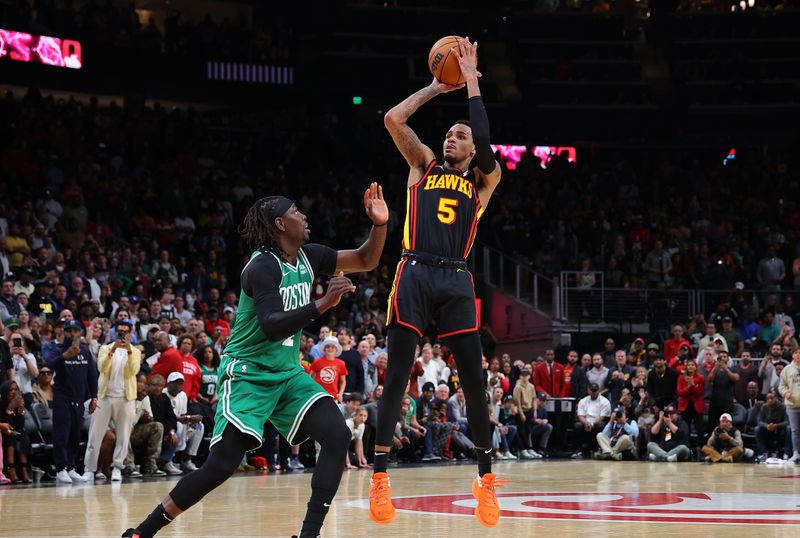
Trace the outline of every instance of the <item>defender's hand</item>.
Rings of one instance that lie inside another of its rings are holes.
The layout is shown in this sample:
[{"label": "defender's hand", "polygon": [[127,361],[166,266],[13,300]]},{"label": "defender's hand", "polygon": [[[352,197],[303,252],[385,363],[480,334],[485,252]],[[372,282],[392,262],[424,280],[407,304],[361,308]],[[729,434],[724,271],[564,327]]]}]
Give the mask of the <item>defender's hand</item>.
[{"label": "defender's hand", "polygon": [[468,79],[472,78],[476,79],[482,77],[481,73],[477,69],[477,48],[478,42],[470,43],[469,38],[467,37],[462,40],[459,40],[459,46],[453,49],[453,52],[457,58],[463,75]]}]

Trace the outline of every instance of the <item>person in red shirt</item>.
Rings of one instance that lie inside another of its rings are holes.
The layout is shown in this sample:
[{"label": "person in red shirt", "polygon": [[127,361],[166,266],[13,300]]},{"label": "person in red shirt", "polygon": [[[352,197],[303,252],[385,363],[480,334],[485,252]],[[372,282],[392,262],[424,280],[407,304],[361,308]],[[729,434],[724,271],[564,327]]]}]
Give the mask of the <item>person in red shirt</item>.
[{"label": "person in red shirt", "polygon": [[214,334],[215,328],[218,327],[222,327],[230,331],[230,324],[223,319],[219,319],[219,312],[217,308],[212,307],[207,310],[207,316],[205,322],[205,327],[206,333],[210,335]]},{"label": "person in red shirt", "polygon": [[[170,373],[175,372],[183,373],[183,361],[179,351],[170,345],[170,337],[165,331],[159,331],[152,340],[158,353],[158,357],[155,363],[151,364],[151,371],[148,375],[148,380],[157,374],[167,379]],[[151,359],[148,359],[148,364]]]},{"label": "person in red shirt", "polygon": [[678,406],[681,416],[689,426],[694,422],[695,430],[699,439],[703,439],[704,431],[703,414],[705,410],[704,392],[705,388],[705,378],[699,374],[696,362],[690,359],[685,364],[682,374],[678,378],[677,386]]},{"label": "person in red shirt", "polygon": [[691,350],[691,343],[683,336],[684,330],[681,324],[676,323],[673,327],[672,331],[673,337],[665,342],[664,346],[663,355],[668,362],[678,355],[679,350],[682,345],[687,345]]},{"label": "person in red shirt", "polygon": [[558,397],[563,391],[564,366],[554,361],[555,354],[552,349],[545,350],[545,361],[534,368],[534,380],[535,390],[537,393],[542,392],[546,393],[548,397]]},{"label": "person in red shirt", "polygon": [[560,394],[555,395],[553,396],[568,397],[572,396],[572,380],[573,372],[578,362],[579,357],[577,351],[570,350],[567,357],[568,363],[563,368],[563,372],[564,376]]},{"label": "person in red shirt", "polygon": [[311,375],[326,391],[334,397],[337,402],[343,402],[343,395],[346,384],[347,368],[344,362],[337,357],[342,353],[342,348],[335,336],[328,336],[323,342],[323,351],[324,355],[316,360],[311,365]]},{"label": "person in red shirt", "polygon": [[189,403],[196,403],[199,393],[202,381],[202,375],[198,362],[192,354],[196,346],[196,338],[192,335],[187,333],[178,337],[177,343],[180,356],[182,368],[181,372],[184,376],[185,381],[183,386],[183,390],[187,395]]}]

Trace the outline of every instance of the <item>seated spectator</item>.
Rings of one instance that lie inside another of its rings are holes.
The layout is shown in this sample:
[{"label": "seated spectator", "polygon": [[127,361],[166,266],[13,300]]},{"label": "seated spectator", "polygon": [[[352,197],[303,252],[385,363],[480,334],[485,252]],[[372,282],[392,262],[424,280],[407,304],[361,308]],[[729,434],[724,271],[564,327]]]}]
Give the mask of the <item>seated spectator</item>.
[{"label": "seated spectator", "polygon": [[670,405],[664,410],[659,412],[659,418],[650,430],[653,441],[647,444],[648,458],[652,461],[667,461],[671,462],[682,461],[687,461],[691,455],[691,451],[688,446],[689,438],[689,429],[687,424],[680,416],[674,406]]},{"label": "seated spectator", "polygon": [[28,352],[26,342],[20,333],[16,332],[11,335],[10,341],[10,349],[14,372],[14,378],[25,403],[25,407],[30,411],[33,401],[33,396],[32,381],[36,379],[38,375],[37,361],[33,354]]},{"label": "seated spectator", "polygon": [[[768,452],[783,448],[786,443],[788,423],[788,418],[785,406],[779,401],[776,393],[772,391],[767,394],[767,400],[765,404],[760,406],[757,425],[755,431],[757,446],[756,454],[758,463],[763,463],[769,456]],[[791,455],[787,453],[785,455],[787,458]]]},{"label": "seated spectator", "polygon": [[[365,457],[363,442],[363,437],[368,414],[366,409],[360,409],[356,413],[354,417],[346,419],[346,423],[351,432],[351,444],[347,451],[345,465],[346,469],[353,469],[360,468],[364,469],[371,468]],[[355,458],[352,458],[351,449],[354,453]],[[356,465],[352,465],[351,461],[355,461]]]},{"label": "seated spectator", "polygon": [[177,434],[177,419],[170,399],[163,391],[165,384],[165,379],[160,374],[155,374],[148,379],[147,384],[148,395],[154,421],[162,423],[163,436],[158,465],[160,469],[171,475],[178,475],[183,473],[171,461],[179,442]]},{"label": "seated spectator", "polygon": [[32,393],[34,403],[41,403],[46,405],[52,409],[53,404],[52,371],[48,366],[44,366],[39,370],[39,374],[37,377],[37,381],[33,386]]},{"label": "seated spectator", "polygon": [[498,458],[506,460],[517,459],[511,453],[511,447],[513,446],[518,430],[516,425],[512,422],[515,418],[518,412],[512,395],[507,395],[503,400],[502,405],[498,406],[497,411],[497,417],[492,416],[498,422],[495,425],[495,440],[498,442],[496,447],[499,451]]},{"label": "seated spectator", "polygon": [[435,390],[434,384],[430,382],[426,382],[422,387],[422,394],[418,400],[416,409],[418,422],[427,429],[424,440],[425,446],[425,452],[422,459],[423,462],[429,462],[440,461],[442,452],[452,427],[450,427],[439,420],[439,409],[433,397]]},{"label": "seated spectator", "polygon": [[459,424],[459,430],[466,435],[469,435],[469,427],[467,415],[466,402],[463,390],[460,386],[455,392],[455,394],[448,399],[448,420]]},{"label": "seated spectator", "polygon": [[2,428],[2,448],[5,458],[5,471],[12,483],[31,483],[28,470],[28,457],[30,453],[30,442],[24,430],[25,416],[25,403],[16,381],[6,380],[0,387],[0,423],[8,424]]},{"label": "seated spectator", "polygon": [[[188,415],[188,397],[183,390],[184,378],[180,372],[172,372],[167,379],[167,384],[164,390],[172,405],[177,422],[176,432],[178,439],[178,443],[164,454],[162,450],[161,459],[168,463],[164,466],[167,468],[175,456],[181,460],[180,467],[185,473],[198,470],[192,459],[196,456],[203,437],[204,429],[201,415]],[[180,452],[185,450],[184,454],[176,456],[176,452]]]},{"label": "seated spectator", "polygon": [[596,442],[597,434],[604,430],[606,420],[610,417],[611,411],[611,407],[609,401],[604,397],[600,395],[600,389],[597,383],[591,383],[589,387],[589,394],[578,402],[577,412],[578,422],[575,423],[574,429],[581,443],[581,452],[573,455],[573,457],[580,457],[587,458]]},{"label": "seated spectator", "polygon": [[426,435],[427,430],[418,423],[416,416],[412,409],[413,399],[406,395],[402,400],[400,412],[400,419],[397,424],[393,437],[393,447],[397,454],[398,459],[402,461],[413,463],[420,461],[416,454],[418,440]]},{"label": "seated spectator", "polygon": [[355,417],[363,402],[363,395],[360,393],[355,392],[344,395],[344,403],[337,404],[345,419],[351,419]]},{"label": "seated spectator", "polygon": [[533,447],[531,450],[532,456],[540,458],[547,454],[547,448],[550,436],[553,430],[553,426],[549,423],[547,405],[548,395],[541,391],[537,396],[535,412],[533,418],[533,428],[531,432],[531,443]]},{"label": "seated spectator", "polygon": [[[154,419],[148,392],[148,383],[145,373],[139,373],[136,378],[137,395],[136,397],[132,428],[122,474],[134,478],[138,478],[144,476],[165,477],[167,473],[157,468],[157,461],[160,454],[163,437],[164,425]],[[135,463],[135,454],[140,452],[143,454],[143,463],[141,467],[141,472],[136,470]]]},{"label": "seated spectator", "polygon": [[617,407],[611,414],[609,421],[605,426],[602,432],[598,433],[596,437],[600,450],[595,455],[595,459],[612,459],[620,461],[626,453],[631,457],[635,459],[635,441],[638,436],[639,431],[636,422],[627,418],[625,407]]},{"label": "seated spectator", "polygon": [[720,417],[718,426],[712,432],[705,446],[702,447],[702,452],[705,456],[705,461],[712,463],[722,462],[727,463],[738,462],[744,454],[741,433],[733,425],[731,415],[727,413],[723,413]]},{"label": "seated spectator", "polygon": [[14,431],[12,426],[8,423],[0,422],[0,485],[4,485],[14,482],[4,474],[5,467],[4,462],[4,453],[3,449],[4,441],[4,436],[9,435],[14,435],[12,432]]}]

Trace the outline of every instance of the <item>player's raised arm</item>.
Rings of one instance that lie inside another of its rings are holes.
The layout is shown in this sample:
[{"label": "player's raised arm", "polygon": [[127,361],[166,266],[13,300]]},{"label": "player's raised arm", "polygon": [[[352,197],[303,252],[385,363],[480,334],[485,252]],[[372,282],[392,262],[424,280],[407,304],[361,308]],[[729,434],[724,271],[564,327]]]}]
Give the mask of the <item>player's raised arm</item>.
[{"label": "player's raised arm", "polygon": [[476,152],[475,157],[476,165],[475,174],[479,181],[478,193],[482,207],[486,207],[493,192],[501,179],[501,168],[495,159],[490,143],[490,134],[488,118],[480,92],[478,80],[481,75],[477,69],[477,42],[471,44],[468,38],[459,41],[459,47],[455,50],[462,73],[465,77],[468,94],[470,123]]},{"label": "player's raised arm", "polygon": [[373,182],[364,193],[364,204],[366,213],[373,223],[369,237],[358,249],[337,251],[336,269],[337,272],[351,273],[369,271],[377,267],[386,239],[389,214],[388,208],[383,197],[382,187]]},{"label": "player's raised arm", "polygon": [[422,143],[414,131],[408,126],[407,121],[421,106],[441,93],[445,93],[462,88],[463,85],[449,85],[441,83],[434,79],[430,85],[413,94],[387,112],[384,118],[384,124],[391,135],[397,147],[410,166],[408,185],[410,186],[416,183],[421,177],[429,163],[434,159],[434,153],[429,147]]}]

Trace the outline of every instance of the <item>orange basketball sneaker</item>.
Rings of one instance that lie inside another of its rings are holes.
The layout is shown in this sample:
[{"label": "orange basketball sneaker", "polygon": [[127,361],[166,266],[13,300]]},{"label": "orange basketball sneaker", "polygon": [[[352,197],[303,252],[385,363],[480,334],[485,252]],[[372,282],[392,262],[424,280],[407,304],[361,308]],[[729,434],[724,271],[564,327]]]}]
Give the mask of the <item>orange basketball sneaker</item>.
[{"label": "orange basketball sneaker", "polygon": [[391,491],[389,478],[387,473],[383,472],[379,472],[374,474],[370,482],[369,500],[370,502],[370,516],[373,521],[378,524],[388,524],[395,520],[396,516],[395,509],[391,502]]},{"label": "orange basketball sneaker", "polygon": [[499,521],[500,515],[500,510],[496,495],[496,488],[501,487],[508,482],[497,478],[496,474],[492,473],[488,473],[481,477],[477,477],[473,482],[472,489],[472,493],[478,504],[474,512],[475,516],[481,524],[487,527],[495,527]]}]

